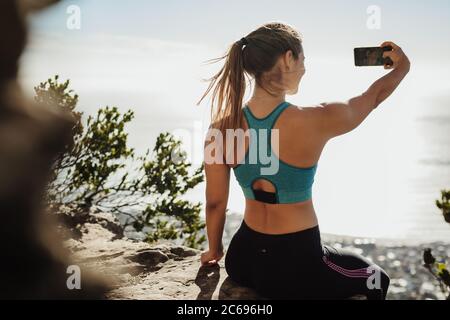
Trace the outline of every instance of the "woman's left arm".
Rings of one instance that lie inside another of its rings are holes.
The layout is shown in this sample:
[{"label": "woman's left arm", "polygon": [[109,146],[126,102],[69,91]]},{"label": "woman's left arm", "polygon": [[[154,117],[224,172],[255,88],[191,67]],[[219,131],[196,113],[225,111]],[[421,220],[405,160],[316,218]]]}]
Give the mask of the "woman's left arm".
[{"label": "woman's left arm", "polygon": [[[230,167],[225,163],[217,163],[217,161],[207,161],[209,159],[214,158],[214,152],[219,152],[220,148],[215,148],[211,155],[205,155],[205,162],[204,160],[206,179],[206,225],[209,248],[210,249],[202,253],[201,260],[202,264],[204,265],[217,263],[224,255],[222,241],[222,237],[224,228],[229,191]],[[221,156],[220,158],[225,158]]]}]

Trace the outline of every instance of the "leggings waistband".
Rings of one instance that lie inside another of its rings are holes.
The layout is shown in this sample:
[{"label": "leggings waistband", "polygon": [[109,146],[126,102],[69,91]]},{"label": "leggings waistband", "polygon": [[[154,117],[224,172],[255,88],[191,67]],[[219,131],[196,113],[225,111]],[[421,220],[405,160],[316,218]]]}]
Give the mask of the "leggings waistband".
[{"label": "leggings waistband", "polygon": [[263,243],[270,244],[275,246],[279,245],[285,247],[293,247],[297,250],[302,251],[318,251],[322,252],[322,247],[319,227],[318,225],[314,227],[299,231],[281,234],[269,234],[260,232],[253,229],[246,224],[245,220],[243,220],[238,231],[243,237],[255,243]]}]

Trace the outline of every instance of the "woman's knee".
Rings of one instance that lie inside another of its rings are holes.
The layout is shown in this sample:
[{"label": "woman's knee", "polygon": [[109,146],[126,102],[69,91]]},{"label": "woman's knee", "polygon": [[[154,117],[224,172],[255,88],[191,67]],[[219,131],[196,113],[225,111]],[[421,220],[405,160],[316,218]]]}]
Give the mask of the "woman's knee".
[{"label": "woman's knee", "polygon": [[386,297],[390,282],[390,277],[383,269],[376,265],[373,265],[368,268],[373,271],[371,271],[372,275],[368,278],[366,283],[368,291],[367,297],[370,299],[385,299]]},{"label": "woman's knee", "polygon": [[390,278],[388,274],[382,269],[380,267],[381,271],[381,285],[383,297],[383,299],[386,297],[390,283]]}]

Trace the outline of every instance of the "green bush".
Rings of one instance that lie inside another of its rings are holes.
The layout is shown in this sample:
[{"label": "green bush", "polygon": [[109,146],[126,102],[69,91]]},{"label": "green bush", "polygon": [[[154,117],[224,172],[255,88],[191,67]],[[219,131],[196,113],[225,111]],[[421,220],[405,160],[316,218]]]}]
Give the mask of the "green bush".
[{"label": "green bush", "polygon": [[[450,273],[444,260],[438,261],[434,257],[430,248],[426,248],[423,253],[423,258],[424,266],[434,277],[439,283],[441,288],[442,292],[447,295],[447,300],[450,300]],[[447,223],[450,223],[450,190],[441,190],[441,200],[436,200],[436,205],[442,212],[444,218]]]},{"label": "green bush", "polygon": [[441,200],[436,200],[436,206],[441,210],[445,220],[448,223],[450,223],[450,190],[442,190],[441,193]]},{"label": "green bush", "polygon": [[78,96],[69,87],[69,79],[61,84],[56,76],[35,88],[35,98],[37,102],[59,107],[73,115],[75,124],[72,130],[73,140],[54,161],[53,172],[47,191],[47,202],[53,205],[67,204],[85,210],[93,207],[127,217],[125,224],[132,226],[138,231],[145,231],[147,241],[154,242],[161,239],[182,240],[185,245],[197,248],[207,239],[200,232],[204,227],[204,222],[200,219],[201,203],[192,203],[182,198],[185,193],[203,181],[203,166],[193,169],[191,164],[186,159],[186,153],[181,150],[181,142],[168,132],[162,133],[158,136],[152,152],[148,151],[142,156],[136,156],[134,150],[127,145],[128,135],[125,130],[127,124],[134,118],[132,110],[121,114],[116,107],[105,107],[98,110],[96,115],[87,117],[86,126],[82,125],[82,113],[76,111]]}]

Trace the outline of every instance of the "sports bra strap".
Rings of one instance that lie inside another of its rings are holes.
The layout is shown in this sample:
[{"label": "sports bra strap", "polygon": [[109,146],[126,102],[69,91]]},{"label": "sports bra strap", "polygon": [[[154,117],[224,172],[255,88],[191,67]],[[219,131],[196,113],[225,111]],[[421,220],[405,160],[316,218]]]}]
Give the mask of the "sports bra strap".
[{"label": "sports bra strap", "polygon": [[[251,135],[255,140],[259,141],[260,138],[266,137],[266,145],[268,148],[267,154],[270,155],[272,154],[271,143],[271,131],[276,121],[281,114],[291,103],[284,101],[274,108],[268,115],[263,118],[259,118],[255,117],[248,106],[247,104],[243,109],[248,125],[249,129],[253,129],[257,131],[254,132],[255,136]],[[257,143],[258,151],[259,149],[259,143]],[[262,132],[258,130],[266,130]],[[252,142],[249,143],[252,144]]]},{"label": "sports bra strap", "polygon": [[282,112],[290,105],[288,102],[284,101],[277,106],[266,116],[262,118],[258,118],[254,116],[247,104],[243,110],[247,120],[249,128],[260,129],[271,129]]}]

